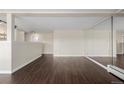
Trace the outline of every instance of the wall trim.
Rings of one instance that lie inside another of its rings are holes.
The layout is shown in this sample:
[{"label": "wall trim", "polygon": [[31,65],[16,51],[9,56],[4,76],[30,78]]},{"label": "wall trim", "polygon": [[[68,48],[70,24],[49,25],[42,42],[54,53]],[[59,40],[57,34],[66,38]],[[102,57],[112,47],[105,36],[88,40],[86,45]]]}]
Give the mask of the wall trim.
[{"label": "wall trim", "polygon": [[107,70],[107,67],[103,65],[97,61],[87,56],[84,56],[84,57],[98,65],[106,70]]},{"label": "wall trim", "polygon": [[59,57],[83,57],[83,55],[54,55],[52,56]]},{"label": "wall trim", "polygon": [[53,53],[52,53],[41,53],[44,55],[48,55],[46,54],[50,55],[48,54],[53,55]]},{"label": "wall trim", "polygon": [[31,63],[35,60],[42,56],[43,55],[41,55],[37,56],[36,58],[34,58],[28,62],[17,67],[12,70],[12,74],[13,73],[27,65]]}]

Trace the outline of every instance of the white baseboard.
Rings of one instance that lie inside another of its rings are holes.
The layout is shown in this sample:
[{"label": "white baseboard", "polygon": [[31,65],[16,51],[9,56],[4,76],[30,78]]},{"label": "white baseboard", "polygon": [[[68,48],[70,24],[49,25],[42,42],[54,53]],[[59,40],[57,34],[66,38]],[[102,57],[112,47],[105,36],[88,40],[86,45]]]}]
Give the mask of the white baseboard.
[{"label": "white baseboard", "polygon": [[115,66],[111,65],[109,65],[108,64],[107,69],[108,72],[113,74],[123,80],[124,80],[124,70]]},{"label": "white baseboard", "polygon": [[42,56],[43,55],[40,55],[36,57],[28,62],[26,62],[26,63],[19,66],[13,69],[12,72],[13,73],[25,66],[32,62],[38,58]]},{"label": "white baseboard", "polygon": [[41,53],[43,54],[47,54],[45,55],[49,54],[53,55],[53,53]]},{"label": "white baseboard", "polygon": [[48,53],[44,53],[41,55],[52,55],[54,54]]},{"label": "white baseboard", "polygon": [[11,74],[13,72],[9,71],[0,71],[0,74]]},{"label": "white baseboard", "polygon": [[83,55],[53,55],[56,57],[83,57]]},{"label": "white baseboard", "polygon": [[107,67],[103,65],[97,61],[89,57],[86,56],[84,57],[98,65],[106,70],[107,70]]}]

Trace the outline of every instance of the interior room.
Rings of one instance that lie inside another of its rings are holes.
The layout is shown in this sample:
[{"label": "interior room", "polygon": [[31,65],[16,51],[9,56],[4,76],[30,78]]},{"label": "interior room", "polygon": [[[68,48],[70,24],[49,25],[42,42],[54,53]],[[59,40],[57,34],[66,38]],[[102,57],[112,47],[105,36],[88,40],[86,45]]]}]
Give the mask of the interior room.
[{"label": "interior room", "polygon": [[123,27],[124,21],[124,14],[123,16],[124,10],[122,9],[87,9],[67,10],[69,9],[63,10],[58,10],[52,9],[54,10],[0,10],[0,83],[7,84],[16,84],[14,83],[21,84],[114,84],[112,83],[123,84],[124,82],[124,25]]}]

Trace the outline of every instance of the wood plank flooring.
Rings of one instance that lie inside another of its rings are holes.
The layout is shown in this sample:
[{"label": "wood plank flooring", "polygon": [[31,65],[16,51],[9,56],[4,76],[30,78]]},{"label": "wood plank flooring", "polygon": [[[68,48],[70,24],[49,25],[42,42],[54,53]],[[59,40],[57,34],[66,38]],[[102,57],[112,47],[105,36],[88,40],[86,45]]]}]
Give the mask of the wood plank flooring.
[{"label": "wood plank flooring", "polygon": [[110,84],[114,82],[115,83],[123,83],[121,80],[110,74],[105,70],[94,63],[83,57],[54,57],[51,55],[44,55],[44,56],[39,58],[33,62],[19,70],[11,75],[0,75],[0,83],[13,84]]},{"label": "wood plank flooring", "polygon": [[124,54],[122,55],[121,54],[117,55],[116,67],[117,66],[124,69]]},{"label": "wood plank flooring", "polygon": [[113,64],[112,60],[113,62],[114,60],[114,65],[123,69],[124,69],[124,55],[122,55],[118,54],[116,58],[113,59],[112,57],[90,57],[93,59],[106,66],[110,64]]},{"label": "wood plank flooring", "polygon": [[113,64],[112,60],[113,62],[112,57],[89,57],[95,60],[105,66],[112,64]]}]

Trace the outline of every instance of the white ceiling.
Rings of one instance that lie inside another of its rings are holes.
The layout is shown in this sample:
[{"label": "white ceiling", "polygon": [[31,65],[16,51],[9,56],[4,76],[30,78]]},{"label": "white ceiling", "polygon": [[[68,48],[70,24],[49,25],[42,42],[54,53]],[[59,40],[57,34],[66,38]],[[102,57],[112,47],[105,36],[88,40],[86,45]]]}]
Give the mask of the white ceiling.
[{"label": "white ceiling", "polygon": [[18,17],[16,20],[16,25],[18,25],[20,29],[25,29],[27,31],[46,31],[61,30],[59,29],[64,30],[81,30],[86,29],[90,27],[102,18],[103,17]]},{"label": "white ceiling", "polygon": [[0,9],[0,13],[26,13],[24,14],[29,13],[112,13],[120,9]]},{"label": "white ceiling", "polygon": [[[70,30],[83,30],[87,29],[91,27],[102,19],[106,15],[97,15],[97,14],[101,14],[103,13],[108,15],[108,17],[111,13],[115,13],[118,9],[89,9],[81,10],[83,9],[75,10],[60,10],[54,9],[56,10],[5,10],[2,12],[7,12],[7,11],[15,13],[15,23],[18,27],[18,28],[23,30],[26,31],[50,31],[63,29]],[[83,14],[88,13],[90,14],[88,16],[86,15],[83,16],[79,14]],[[44,15],[38,14],[41,13],[45,13],[47,14]],[[49,15],[47,13],[52,13]],[[94,13],[96,13],[96,17],[94,14]],[[52,16],[51,14],[55,14],[53,15]],[[75,14],[76,16],[72,15]],[[92,14],[93,13],[93,16]],[[123,29],[123,26],[122,27]]]},{"label": "white ceiling", "polygon": [[[117,9],[87,9],[89,10],[85,9],[81,9],[77,10],[71,9],[72,10],[67,9],[61,10],[53,9],[55,10],[24,10],[26,11],[20,10],[21,13],[25,13],[24,14],[18,15],[17,13],[15,22],[17,26],[21,29],[25,30],[26,31],[51,31],[60,29],[77,30],[83,30],[87,29],[91,27],[97,22],[103,18],[103,16],[96,16],[92,15],[94,16],[90,15],[95,13],[99,14],[102,13],[109,14],[113,13],[117,11]],[[47,14],[43,15],[39,15],[37,16],[33,14],[37,13],[35,14],[40,13],[42,13],[40,12],[44,13],[48,13],[48,16]],[[84,13],[89,13],[89,15],[88,16],[84,15],[86,16],[79,15],[82,14],[86,14]],[[55,15],[50,15],[53,14]],[[76,16],[73,15],[75,14]]]}]

